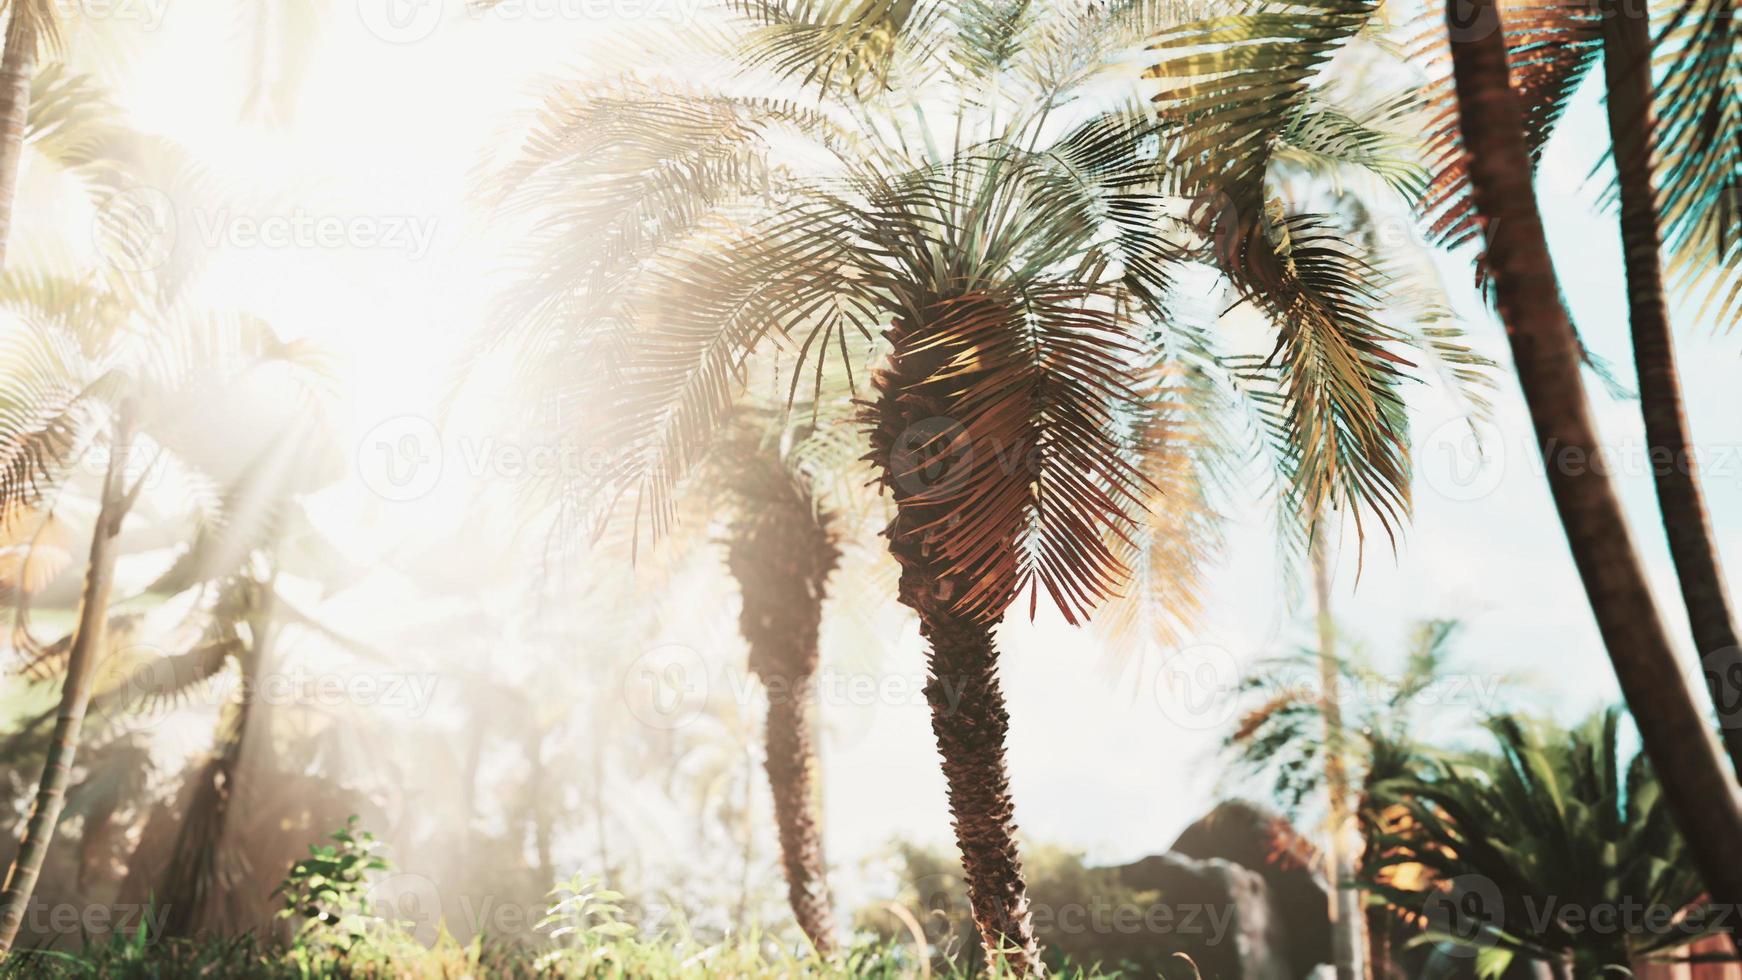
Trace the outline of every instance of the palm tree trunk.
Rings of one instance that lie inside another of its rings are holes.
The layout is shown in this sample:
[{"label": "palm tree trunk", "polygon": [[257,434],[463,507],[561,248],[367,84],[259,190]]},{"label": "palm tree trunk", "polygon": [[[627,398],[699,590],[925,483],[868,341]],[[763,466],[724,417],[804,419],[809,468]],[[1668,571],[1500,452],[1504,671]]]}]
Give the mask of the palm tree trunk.
[{"label": "palm tree trunk", "polygon": [[1620,189],[1621,223],[1632,334],[1641,405],[1660,511],[1697,650],[1720,721],[1720,734],[1734,773],[1742,780],[1742,689],[1742,654],[1700,484],[1677,373],[1660,260],[1661,233],[1652,172],[1655,120],[1652,105],[1649,19],[1644,5],[1605,0],[1603,11],[1607,108]]},{"label": "palm tree trunk", "polygon": [[70,646],[67,669],[55,727],[39,783],[38,793],[0,898],[0,955],[11,950],[24,918],[63,807],[88,702],[95,665],[102,655],[115,561],[112,544],[133,498],[124,485],[124,470],[132,435],[131,412],[124,407],[118,416],[93,537],[78,619]]},{"label": "palm tree trunk", "polygon": [[952,386],[942,348],[915,341],[925,335],[925,325],[896,320],[884,334],[897,354],[872,379],[879,398],[865,419],[872,423],[870,460],[880,467],[882,484],[893,494],[897,514],[885,532],[890,553],[901,569],[898,592],[901,603],[916,613],[929,649],[930,679],[925,688],[947,787],[947,795],[973,917],[988,961],[1018,975],[1044,976],[1045,970],[1021,867],[1004,747],[1009,721],[997,673],[997,653],[992,634],[998,620],[963,617],[956,605],[974,585],[950,570],[939,552],[961,515],[952,510],[951,496],[962,462],[949,454],[949,441],[933,438],[928,427],[952,415]]},{"label": "palm tree trunk", "polygon": [[931,677],[925,688],[943,768],[954,829],[963,864],[971,909],[989,962],[1000,960],[1017,975],[1042,973],[1042,964],[1015,838],[1014,810],[1004,752],[1009,720],[997,675],[997,655],[990,626],[936,613],[922,614],[921,631],[929,641]]},{"label": "palm tree trunk", "polygon": [[1674,653],[1631,540],[1619,501],[1600,460],[1601,449],[1584,393],[1577,339],[1560,295],[1532,185],[1517,93],[1511,88],[1505,46],[1493,0],[1448,0],[1447,10],[1462,131],[1477,212],[1482,221],[1496,294],[1563,528],[1625,698],[1639,728],[1645,748],[1712,900],[1722,903],[1742,902],[1742,804]]},{"label": "palm tree trunk", "polygon": [[1314,527],[1310,553],[1317,610],[1317,633],[1321,688],[1320,708],[1325,724],[1325,765],[1330,827],[1327,852],[1332,890],[1331,897],[1332,957],[1338,980],[1360,980],[1361,919],[1359,894],[1353,890],[1353,860],[1347,835],[1350,822],[1348,777],[1345,769],[1344,730],[1341,714],[1339,675],[1335,645],[1335,626],[1331,608],[1331,572],[1326,551],[1327,522],[1321,514]]},{"label": "palm tree trunk", "polygon": [[740,627],[750,648],[750,667],[766,688],[765,768],[770,786],[788,898],[798,925],[820,955],[837,948],[817,801],[818,768],[814,724],[814,686],[819,663],[819,632],[827,579],[840,558],[824,516],[817,516],[805,501],[794,498],[761,513],[744,515],[735,527],[728,549],[729,565],[742,594]]},{"label": "palm tree trunk", "polygon": [[[215,895],[214,884],[221,890],[226,883],[220,863],[229,820],[239,789],[239,779],[255,702],[250,696],[237,703],[218,740],[217,753],[202,767],[191,799],[184,814],[164,879],[161,897],[163,916],[160,928],[163,937],[190,937],[195,936]],[[244,652],[240,662],[245,691],[255,691],[271,658],[276,632],[273,621],[276,593],[273,581],[244,587],[254,592],[253,612],[248,616],[252,648]]]},{"label": "palm tree trunk", "polygon": [[29,16],[24,8],[28,0],[14,0],[4,43],[4,53],[0,57],[0,269],[4,268],[11,228],[29,106],[31,84],[35,74],[37,58],[37,39]]}]

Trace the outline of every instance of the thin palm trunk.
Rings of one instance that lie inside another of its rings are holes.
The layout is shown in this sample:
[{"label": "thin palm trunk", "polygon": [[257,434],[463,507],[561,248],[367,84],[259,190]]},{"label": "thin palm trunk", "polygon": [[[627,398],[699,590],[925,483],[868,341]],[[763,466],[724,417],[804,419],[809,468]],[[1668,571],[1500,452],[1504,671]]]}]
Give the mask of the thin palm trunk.
[{"label": "thin palm trunk", "polygon": [[1661,516],[1695,643],[1720,721],[1720,733],[1734,773],[1742,780],[1742,655],[1719,560],[1712,536],[1679,384],[1660,260],[1661,230],[1653,183],[1651,155],[1654,139],[1649,21],[1645,7],[1606,0],[1604,7],[1604,55],[1609,122],[1618,176],[1628,301],[1640,399]]},{"label": "thin palm trunk", "polygon": [[16,195],[29,107],[31,85],[37,62],[37,40],[30,17],[24,8],[28,0],[14,0],[0,60],[0,268],[4,268],[11,232],[13,208]]},{"label": "thin palm trunk", "polygon": [[1462,131],[1477,212],[1481,218],[1501,317],[1506,326],[1522,390],[1529,406],[1552,493],[1574,559],[1625,698],[1672,811],[1714,902],[1742,902],[1742,811],[1733,782],[1678,663],[1632,542],[1617,495],[1600,460],[1601,448],[1585,396],[1577,340],[1559,290],[1536,201],[1517,94],[1511,87],[1505,45],[1493,0],[1448,0],[1447,10]]},{"label": "thin palm trunk", "polygon": [[21,926],[62,811],[86,711],[89,702],[95,665],[102,655],[115,561],[113,542],[134,496],[124,486],[124,471],[132,434],[131,412],[124,408],[118,415],[93,536],[77,624],[70,645],[62,695],[37,794],[0,900],[0,955],[10,951]]},{"label": "thin palm trunk", "polygon": [[813,694],[819,662],[819,633],[826,581],[840,557],[824,515],[816,515],[805,500],[795,497],[764,513],[744,515],[728,545],[729,564],[742,593],[740,627],[750,648],[750,666],[766,689],[765,769],[770,786],[788,898],[798,925],[819,953],[826,954],[837,948],[817,801],[819,794]]},{"label": "thin palm trunk", "polygon": [[1325,725],[1325,771],[1330,825],[1328,839],[1333,964],[1339,980],[1360,980],[1361,918],[1359,896],[1350,886],[1353,880],[1353,856],[1349,841],[1349,787],[1345,768],[1344,733],[1340,704],[1334,618],[1331,609],[1331,571],[1326,548],[1327,522],[1321,517],[1315,528],[1311,548],[1311,557],[1317,613],[1318,656],[1321,682],[1320,706]]},{"label": "thin palm trunk", "polygon": [[[239,789],[239,779],[255,703],[252,697],[244,697],[237,703],[221,737],[219,751],[200,770],[194,792],[184,815],[165,875],[160,899],[162,906],[161,936],[169,937],[193,937],[208,914],[212,899],[228,889],[220,863],[230,817]],[[276,633],[273,625],[275,589],[269,583],[258,590],[260,608],[248,617],[253,648],[244,652],[240,663],[245,692],[256,690],[270,658]]]}]

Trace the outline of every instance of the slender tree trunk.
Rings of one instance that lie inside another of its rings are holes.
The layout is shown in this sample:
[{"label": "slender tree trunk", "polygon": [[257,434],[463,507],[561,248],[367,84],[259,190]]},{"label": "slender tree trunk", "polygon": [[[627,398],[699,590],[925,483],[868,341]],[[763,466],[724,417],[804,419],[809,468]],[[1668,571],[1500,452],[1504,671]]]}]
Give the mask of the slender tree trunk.
[{"label": "slender tree trunk", "polygon": [[253,648],[244,652],[240,660],[244,697],[237,703],[219,740],[218,752],[202,767],[181,824],[163,881],[161,935],[168,937],[193,937],[206,919],[215,886],[226,886],[220,862],[231,811],[237,797],[244,750],[255,705],[250,692],[256,691],[277,634],[273,621],[274,585],[246,586],[255,593],[250,599],[258,605],[248,617]]},{"label": "slender tree trunk", "polygon": [[827,579],[840,558],[825,516],[816,514],[806,500],[796,494],[738,519],[728,546],[728,563],[742,593],[741,629],[750,648],[750,667],[764,685],[768,699],[765,738],[765,770],[769,781],[788,896],[796,921],[817,952],[825,955],[837,948],[819,816],[814,688],[819,662],[819,632]]},{"label": "slender tree trunk", "polygon": [[31,84],[36,71],[37,41],[32,21],[23,6],[32,0],[14,0],[5,37],[3,54],[0,58],[0,269],[4,268],[11,234],[13,207],[16,195],[29,107]]},{"label": "slender tree trunk", "polygon": [[1462,131],[1477,211],[1482,221],[1500,314],[1506,328],[1563,528],[1625,698],[1674,815],[1712,899],[1720,903],[1742,902],[1742,811],[1734,784],[1678,663],[1632,543],[1621,506],[1602,462],[1601,449],[1585,396],[1576,337],[1561,298],[1535,197],[1517,93],[1511,88],[1504,41],[1493,0],[1448,0],[1447,10]]},{"label": "slender tree trunk", "polygon": [[1008,968],[1018,974],[1042,972],[1042,965],[1015,837],[1014,808],[1004,756],[1008,718],[997,674],[997,654],[988,625],[935,616],[922,619],[921,629],[931,646],[931,677],[925,689],[944,772],[957,843],[961,853],[970,904],[989,962],[1002,958]]},{"label": "slender tree trunk", "polygon": [[1652,105],[1650,22],[1644,5],[1604,0],[1604,62],[1608,93],[1607,108],[1620,189],[1621,219],[1630,317],[1640,399],[1660,510],[1697,651],[1720,722],[1720,734],[1734,773],[1742,779],[1742,656],[1717,550],[1714,544],[1679,384],[1660,261],[1661,233],[1652,172],[1655,121]]},{"label": "slender tree trunk", "polygon": [[1328,523],[1322,515],[1315,523],[1311,547],[1311,557],[1317,613],[1318,656],[1321,682],[1320,708],[1325,724],[1325,770],[1330,824],[1327,853],[1329,866],[1333,964],[1339,980],[1361,980],[1359,956],[1361,921],[1359,894],[1353,890],[1353,857],[1348,835],[1350,824],[1348,780],[1345,765],[1345,734],[1342,720],[1334,618],[1331,607],[1331,572],[1326,546]]},{"label": "slender tree trunk", "polygon": [[37,793],[18,851],[8,872],[0,907],[0,955],[11,950],[24,918],[61,813],[89,699],[95,664],[102,657],[115,560],[113,542],[132,500],[124,484],[125,467],[132,436],[131,412],[124,407],[118,416],[91,547],[79,614],[70,648],[61,701]]}]

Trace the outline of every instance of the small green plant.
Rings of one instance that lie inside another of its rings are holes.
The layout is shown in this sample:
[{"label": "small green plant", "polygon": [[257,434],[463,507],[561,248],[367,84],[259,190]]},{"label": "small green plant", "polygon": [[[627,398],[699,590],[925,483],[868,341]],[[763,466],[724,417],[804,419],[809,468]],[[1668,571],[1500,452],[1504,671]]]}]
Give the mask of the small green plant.
[{"label": "small green plant", "polygon": [[591,961],[612,959],[612,945],[635,934],[635,926],[623,920],[622,893],[605,888],[600,880],[578,873],[567,881],[560,883],[547,894],[554,900],[537,925],[557,947],[539,959],[538,966],[541,970],[554,968],[566,960],[578,958]]},{"label": "small green plant", "polygon": [[329,836],[333,843],[310,845],[310,856],[293,865],[274,895],[284,895],[284,906],[277,918],[295,921],[295,941],[299,946],[313,942],[333,944],[347,951],[365,938],[375,920],[368,914],[366,906],[370,872],[391,870],[391,864],[377,852],[381,845],[370,831],[358,831],[358,817],[352,814],[345,827]]}]

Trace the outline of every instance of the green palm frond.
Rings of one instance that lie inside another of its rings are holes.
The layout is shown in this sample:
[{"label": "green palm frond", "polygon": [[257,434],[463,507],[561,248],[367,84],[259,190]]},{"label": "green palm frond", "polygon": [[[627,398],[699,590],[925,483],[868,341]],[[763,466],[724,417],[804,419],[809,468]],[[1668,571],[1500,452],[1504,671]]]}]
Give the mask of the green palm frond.
[{"label": "green palm frond", "polygon": [[[1546,901],[1589,909],[1632,906],[1676,912],[1697,910],[1704,890],[1687,862],[1643,753],[1626,762],[1619,746],[1623,712],[1610,708],[1569,731],[1539,720],[1501,714],[1487,725],[1497,750],[1427,760],[1416,772],[1384,782],[1378,789],[1383,801],[1405,809],[1409,818],[1374,841],[1379,857],[1369,864],[1370,872],[1417,864],[1433,872],[1421,892],[1402,889],[1380,877],[1374,889],[1407,909],[1442,903],[1441,882],[1483,880],[1493,891],[1476,911],[1492,921],[1478,931],[1451,929],[1465,940],[1480,939],[1529,958],[1569,950],[1582,976],[1614,961],[1687,943],[1699,935],[1681,926],[1601,932],[1531,919],[1529,910],[1543,908]],[[1496,838],[1486,828],[1505,825],[1507,833]]]},{"label": "green palm frond", "polygon": [[1671,5],[1653,52],[1659,79],[1656,94],[1658,160],[1656,170],[1670,282],[1678,291],[1701,300],[1700,317],[1726,327],[1742,315],[1742,21],[1732,0],[1699,0]]},{"label": "green palm frond", "polygon": [[939,31],[953,5],[929,0],[729,0],[725,5],[751,25],[745,36],[743,65],[819,90],[825,96],[843,94],[853,97],[870,97],[888,89],[905,68],[915,67],[931,56],[943,40]]},{"label": "green palm frond", "polygon": [[1408,333],[1388,321],[1390,270],[1355,246],[1333,216],[1297,210],[1273,194],[1275,165],[1308,157],[1323,166],[1365,168],[1397,190],[1413,192],[1420,184],[1398,142],[1376,126],[1398,119],[1408,101],[1403,95],[1359,116],[1342,112],[1314,95],[1314,82],[1334,54],[1369,25],[1378,5],[1361,0],[1333,0],[1323,4],[1258,4],[1247,12],[1194,22],[1162,35],[1150,47],[1167,55],[1145,71],[1163,85],[1154,102],[1167,124],[1168,181],[1189,203],[1186,218],[1207,245],[1208,258],[1246,301],[1265,314],[1278,332],[1270,357],[1236,366],[1252,379],[1264,432],[1279,437],[1286,510],[1314,516],[1324,508],[1348,509],[1360,530],[1363,511],[1372,512],[1392,539],[1409,508],[1409,472],[1399,385],[1409,376]]}]

